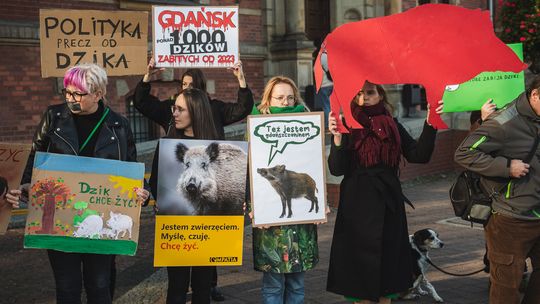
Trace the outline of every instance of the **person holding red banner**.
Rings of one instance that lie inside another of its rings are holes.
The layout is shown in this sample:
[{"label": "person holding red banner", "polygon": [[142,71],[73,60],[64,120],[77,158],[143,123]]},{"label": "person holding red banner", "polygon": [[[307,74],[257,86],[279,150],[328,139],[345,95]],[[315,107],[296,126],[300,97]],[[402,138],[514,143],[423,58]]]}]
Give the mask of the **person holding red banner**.
[{"label": "person holding red banner", "polygon": [[[169,133],[168,138],[188,139],[201,139],[214,140],[219,138],[213,119],[208,119],[212,111],[207,93],[201,90],[193,88],[187,88],[182,90],[169,110],[172,114],[174,126]],[[216,267],[212,266],[199,266],[195,267],[184,266],[180,267],[167,267],[168,279],[168,286],[166,304],[185,304],[188,290],[191,282],[192,292],[192,304],[210,304],[212,283]],[[158,198],[159,144],[154,154],[151,177],[149,182],[153,196]]]},{"label": "person holding red banner", "polygon": [[[107,86],[107,76],[104,69],[94,64],[83,64],[69,68],[64,77],[62,94],[66,103],[49,106],[45,112],[34,136],[32,147],[21,182],[23,190],[27,192],[31,179],[36,151],[136,162],[136,149],[130,125],[126,118],[115,112],[104,103]],[[54,275],[56,286],[56,299],[59,304],[81,303],[82,284],[84,283],[88,303],[103,304],[112,303],[115,271],[115,255],[64,252],[53,250],[47,250],[48,256]],[[138,204],[144,203],[149,198],[149,192],[142,188],[135,189]],[[23,191],[17,189],[7,200],[16,208]]]},{"label": "person holding red banner", "polygon": [[[350,134],[342,134],[337,131],[337,116],[331,113],[329,120],[329,130],[333,135],[328,163],[330,172],[336,176],[345,176],[340,186],[340,197],[331,249],[327,283],[327,291],[339,294],[356,303],[390,303],[392,299],[412,286],[412,262],[404,203],[410,203],[402,192],[398,173],[402,156],[410,163],[427,163],[431,158],[436,137],[436,131],[427,119],[420,137],[417,142],[408,133],[391,115],[392,110],[382,86],[366,82],[351,103],[352,116],[365,128],[350,130]],[[442,100],[435,112],[440,114],[442,110]]]}]

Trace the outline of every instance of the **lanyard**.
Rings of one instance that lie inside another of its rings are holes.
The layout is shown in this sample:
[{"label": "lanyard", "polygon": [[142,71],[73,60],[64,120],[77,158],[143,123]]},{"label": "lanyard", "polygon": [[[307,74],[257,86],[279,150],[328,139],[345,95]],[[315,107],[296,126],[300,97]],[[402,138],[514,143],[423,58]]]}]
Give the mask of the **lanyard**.
[{"label": "lanyard", "polygon": [[96,131],[102,123],[105,118],[109,112],[110,109],[108,108],[107,107],[103,115],[99,121],[91,132],[88,136],[84,143],[82,145],[79,150],[79,154],[83,150]]}]

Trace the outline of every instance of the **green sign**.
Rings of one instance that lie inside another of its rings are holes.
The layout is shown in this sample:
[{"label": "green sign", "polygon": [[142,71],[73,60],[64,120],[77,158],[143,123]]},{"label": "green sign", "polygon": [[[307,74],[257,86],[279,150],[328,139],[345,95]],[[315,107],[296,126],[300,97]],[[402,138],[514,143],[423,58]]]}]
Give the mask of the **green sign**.
[{"label": "green sign", "polygon": [[[525,90],[524,79],[524,73],[500,72],[483,72],[467,82],[457,85],[448,85],[443,96],[444,104],[443,112],[459,112],[479,110],[488,99],[492,99],[497,106],[497,108],[501,108],[516,98]],[[507,44],[516,54],[523,61],[523,47],[521,43]]]}]

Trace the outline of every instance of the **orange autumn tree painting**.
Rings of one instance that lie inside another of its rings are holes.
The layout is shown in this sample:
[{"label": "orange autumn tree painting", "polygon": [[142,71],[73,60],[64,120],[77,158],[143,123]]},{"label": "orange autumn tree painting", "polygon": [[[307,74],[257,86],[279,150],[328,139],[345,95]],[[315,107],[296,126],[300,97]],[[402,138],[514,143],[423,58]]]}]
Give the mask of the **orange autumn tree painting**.
[{"label": "orange autumn tree painting", "polygon": [[64,184],[62,179],[42,179],[44,180],[39,180],[32,186],[33,198],[37,206],[41,207],[43,212],[42,217],[42,225],[40,230],[36,231],[36,234],[55,234],[54,227],[54,217],[57,207],[65,208],[68,201],[71,201],[72,194],[70,189]]}]

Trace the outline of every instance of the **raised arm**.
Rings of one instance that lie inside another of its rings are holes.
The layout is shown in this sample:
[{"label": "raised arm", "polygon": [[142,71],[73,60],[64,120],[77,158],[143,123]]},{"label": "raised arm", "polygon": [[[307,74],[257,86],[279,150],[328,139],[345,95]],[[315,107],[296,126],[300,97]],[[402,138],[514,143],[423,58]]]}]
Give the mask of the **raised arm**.
[{"label": "raised arm", "polygon": [[418,140],[414,140],[401,124],[397,122],[398,129],[401,139],[401,144],[402,152],[406,160],[411,163],[427,163],[430,159],[434,148],[436,136],[437,131],[431,126],[426,122],[424,125],[423,130]]},{"label": "raised arm", "polygon": [[236,103],[226,103],[218,100],[214,100],[219,103],[220,111],[224,125],[228,125],[239,121],[243,119],[249,115],[253,107],[254,103],[253,95],[251,91],[248,87],[245,78],[241,61],[239,61],[231,68],[230,68],[237,79],[239,84],[238,95]]},{"label": "raised arm", "polygon": [[134,93],[133,100],[135,108],[146,117],[157,123],[163,127],[166,132],[173,115],[171,114],[170,107],[173,102],[160,102],[158,98],[150,94],[151,89],[150,76],[164,69],[156,69],[154,65],[154,59],[151,58],[147,67],[147,71],[142,80],[138,83]]},{"label": "raised arm", "polygon": [[[330,154],[328,160],[328,164],[330,173],[335,176],[339,176],[344,175],[350,171],[352,166],[352,155],[351,150],[347,148],[348,146],[348,135],[343,135],[337,131],[337,121],[332,112],[329,113],[328,128],[332,136],[331,143],[331,147]],[[340,114],[340,119],[342,118]]]}]

